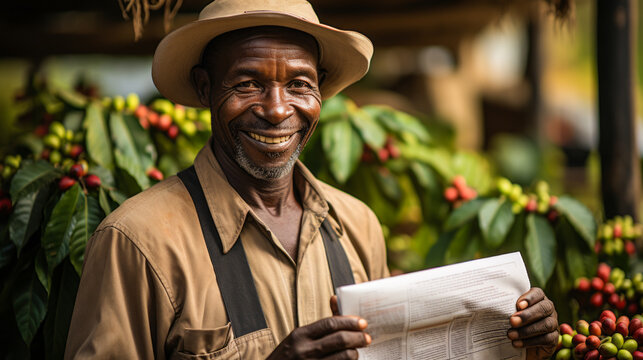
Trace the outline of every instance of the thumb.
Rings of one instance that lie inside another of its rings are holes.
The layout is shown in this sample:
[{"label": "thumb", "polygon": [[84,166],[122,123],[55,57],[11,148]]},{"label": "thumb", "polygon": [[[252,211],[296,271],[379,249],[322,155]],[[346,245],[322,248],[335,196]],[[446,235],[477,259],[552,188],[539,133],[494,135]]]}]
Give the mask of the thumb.
[{"label": "thumb", "polygon": [[332,295],[330,299],[330,305],[333,316],[337,316],[341,315],[339,311],[339,309],[338,300],[336,295]]}]

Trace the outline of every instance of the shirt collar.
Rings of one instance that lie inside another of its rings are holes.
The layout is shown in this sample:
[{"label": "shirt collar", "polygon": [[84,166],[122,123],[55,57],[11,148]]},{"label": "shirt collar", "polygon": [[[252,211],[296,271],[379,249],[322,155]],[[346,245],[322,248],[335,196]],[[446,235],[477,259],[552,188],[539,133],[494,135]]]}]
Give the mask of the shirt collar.
[{"label": "shirt collar", "polygon": [[[246,220],[248,214],[258,220],[249,206],[229,183],[218,162],[212,149],[212,137],[200,151],[195,159],[194,166],[205,195],[206,200],[222,242],[223,252],[227,253],[238,239]],[[343,232],[343,227],[318,182],[309,170],[298,160],[294,168],[295,184],[301,197],[304,211],[309,211],[322,220],[331,214],[331,223],[340,236]],[[256,221],[261,225],[261,221]]]}]

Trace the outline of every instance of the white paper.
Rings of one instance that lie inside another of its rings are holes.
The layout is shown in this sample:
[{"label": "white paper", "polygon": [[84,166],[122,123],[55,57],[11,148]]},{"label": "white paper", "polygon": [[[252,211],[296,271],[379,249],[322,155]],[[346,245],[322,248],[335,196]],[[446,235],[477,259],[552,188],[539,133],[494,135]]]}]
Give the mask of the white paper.
[{"label": "white paper", "polygon": [[370,346],[359,350],[360,359],[402,360],[406,359],[441,360],[454,359],[481,360],[498,359],[525,360],[525,350],[514,348],[506,334],[510,327],[509,318],[516,310],[517,298],[531,288],[523,260],[519,252],[509,254],[465,262],[364,283],[337,288],[340,310],[343,315],[359,315],[368,321],[367,331],[373,340]]}]

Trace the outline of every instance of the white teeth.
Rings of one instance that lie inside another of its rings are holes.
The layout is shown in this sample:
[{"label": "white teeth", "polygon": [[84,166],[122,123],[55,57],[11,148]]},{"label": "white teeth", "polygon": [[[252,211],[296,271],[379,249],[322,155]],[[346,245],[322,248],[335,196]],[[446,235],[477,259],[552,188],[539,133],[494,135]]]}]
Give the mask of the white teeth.
[{"label": "white teeth", "polygon": [[250,137],[258,141],[269,144],[277,144],[285,142],[289,140],[291,136],[275,137],[267,137],[250,132],[248,133]]}]

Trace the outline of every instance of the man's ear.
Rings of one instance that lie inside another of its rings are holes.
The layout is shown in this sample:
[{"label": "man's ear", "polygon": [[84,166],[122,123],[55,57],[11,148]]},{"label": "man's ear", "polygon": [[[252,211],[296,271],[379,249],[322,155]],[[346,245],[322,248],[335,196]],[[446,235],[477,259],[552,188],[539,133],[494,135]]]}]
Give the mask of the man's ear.
[{"label": "man's ear", "polygon": [[325,80],[326,79],[327,71],[323,69],[319,69],[318,72],[318,87],[321,87]]},{"label": "man's ear", "polygon": [[192,84],[202,105],[205,107],[210,108],[210,91],[211,87],[209,74],[204,68],[199,65],[195,65],[191,70],[191,78]]}]

